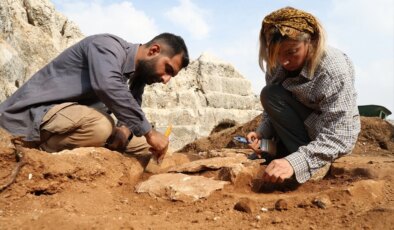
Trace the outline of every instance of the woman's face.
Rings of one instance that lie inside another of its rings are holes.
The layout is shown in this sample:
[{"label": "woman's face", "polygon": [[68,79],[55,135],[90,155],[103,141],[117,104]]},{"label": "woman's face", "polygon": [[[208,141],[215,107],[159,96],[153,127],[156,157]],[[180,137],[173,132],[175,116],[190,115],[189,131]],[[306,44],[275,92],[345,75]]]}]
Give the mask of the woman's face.
[{"label": "woman's face", "polygon": [[294,71],[302,69],[303,67],[308,54],[308,48],[309,42],[290,40],[284,40],[286,41],[282,41],[279,50],[278,57],[278,61],[281,66],[285,69],[289,71]]}]

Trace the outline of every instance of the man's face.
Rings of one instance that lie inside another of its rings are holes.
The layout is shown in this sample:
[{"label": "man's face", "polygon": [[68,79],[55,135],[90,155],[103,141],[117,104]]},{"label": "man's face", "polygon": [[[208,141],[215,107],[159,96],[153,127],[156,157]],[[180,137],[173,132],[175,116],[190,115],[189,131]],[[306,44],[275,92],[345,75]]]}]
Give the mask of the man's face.
[{"label": "man's face", "polygon": [[155,65],[156,61],[153,59],[148,60],[144,59],[145,60],[141,60],[137,61],[136,69],[134,75],[137,79],[144,79],[145,83],[149,85],[153,84],[154,83],[162,81],[155,71]]},{"label": "man's face", "polygon": [[136,78],[140,79],[144,79],[146,84],[150,85],[154,83],[158,83],[160,82],[164,84],[168,83],[172,77],[173,77],[179,72],[181,68],[182,56],[181,54],[176,55],[171,58],[165,55],[159,54],[158,55],[137,61],[136,69],[134,74]]}]

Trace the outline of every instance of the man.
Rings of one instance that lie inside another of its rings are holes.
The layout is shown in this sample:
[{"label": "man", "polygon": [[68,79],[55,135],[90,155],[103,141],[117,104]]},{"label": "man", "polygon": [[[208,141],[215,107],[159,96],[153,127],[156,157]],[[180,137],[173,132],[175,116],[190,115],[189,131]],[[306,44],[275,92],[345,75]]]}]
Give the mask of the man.
[{"label": "man", "polygon": [[[112,149],[124,149],[130,140],[138,140],[135,144],[137,151],[146,146],[146,141],[151,147],[151,152],[161,158],[168,148],[168,138],[152,129],[141,108],[142,96],[145,84],[161,83],[165,84],[189,63],[188,50],[182,38],[169,33],[164,33],[157,36],[147,43],[142,45],[129,43],[114,35],[104,34],[89,36],[78,43],[67,49],[34,75],[10,97],[0,105],[0,125],[14,135],[22,136],[27,143],[35,143],[44,151],[52,152],[79,147],[91,146],[96,147],[107,145]],[[118,120],[118,124],[114,125],[113,119],[106,112],[112,112]],[[146,139],[145,144],[138,139],[144,135]],[[133,143],[129,147],[133,150]]]}]

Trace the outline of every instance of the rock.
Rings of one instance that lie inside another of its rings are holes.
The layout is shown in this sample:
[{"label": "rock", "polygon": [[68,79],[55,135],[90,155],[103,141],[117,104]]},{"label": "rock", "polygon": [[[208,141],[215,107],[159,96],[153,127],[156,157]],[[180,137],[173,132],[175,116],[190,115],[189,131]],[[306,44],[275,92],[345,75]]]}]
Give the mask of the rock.
[{"label": "rock", "polygon": [[239,174],[243,172],[245,169],[245,168],[242,164],[238,164],[231,167],[225,167],[219,170],[218,179],[231,182],[234,184]]},{"label": "rock", "polygon": [[281,211],[288,210],[288,205],[286,201],[282,199],[279,199],[275,204],[275,210]]},{"label": "rock", "polygon": [[262,212],[268,212],[270,210],[267,208],[263,207],[259,210]]},{"label": "rock", "polygon": [[260,163],[262,161],[253,160],[255,161],[249,161],[242,164],[237,164],[231,167],[226,167],[222,168],[219,170],[217,178],[221,180],[228,181],[229,181],[233,184],[235,189],[241,189],[250,188],[253,183],[258,177],[258,175],[262,170]]},{"label": "rock", "polygon": [[214,170],[226,167],[233,167],[249,160],[243,155],[239,155],[235,157],[218,157],[193,161],[189,163],[183,164],[172,168],[167,171],[172,172],[194,173],[206,170]]},{"label": "rock", "polygon": [[201,176],[192,176],[184,174],[176,173],[177,174],[169,173],[165,173],[151,176],[147,181],[142,182],[136,186],[136,193],[147,193],[152,196],[170,200],[173,200],[187,202],[193,202],[199,199],[208,197],[212,192],[223,188],[224,185],[229,183],[222,181],[218,181]]},{"label": "rock", "polygon": [[278,217],[275,217],[273,218],[271,223],[274,224],[278,224],[283,222],[283,220],[282,219]]},{"label": "rock", "polygon": [[234,209],[241,212],[245,212],[250,214],[254,212],[256,210],[256,206],[254,202],[251,200],[247,198],[243,198],[235,204]]},{"label": "rock", "polygon": [[234,157],[241,154],[245,154],[245,153],[238,149],[211,149],[213,150],[209,150],[206,152],[202,152],[200,155],[205,158],[222,157]]},{"label": "rock", "polygon": [[331,163],[327,163],[327,164],[323,166],[323,167],[319,169],[315,172],[314,173],[310,179],[312,181],[317,181],[322,179],[326,176],[330,169]]},{"label": "rock", "polygon": [[296,207],[301,208],[307,208],[311,207],[311,204],[310,203],[305,201],[302,201],[296,205],[298,206]]},{"label": "rock", "polygon": [[190,162],[190,160],[186,154],[176,153],[167,153],[161,164],[157,164],[155,160],[151,158],[145,169],[145,171],[153,174],[163,173],[168,172],[169,169],[175,167],[175,166],[184,164]]},{"label": "rock", "polygon": [[53,4],[48,0],[27,0],[23,1],[7,0],[2,0],[0,3],[0,89],[0,102],[9,96],[33,74],[51,60],[61,51],[83,38],[83,36],[78,27],[64,16],[56,11]]},{"label": "rock", "polygon": [[163,130],[167,127],[170,122],[173,126],[173,131],[171,137],[171,146],[176,150],[193,141],[201,137],[208,136],[214,128],[223,122],[245,123],[261,113],[262,109],[258,98],[252,91],[250,82],[243,77],[231,64],[219,60],[211,55],[204,53],[196,60],[192,61],[187,68],[183,70],[172,80],[166,85],[161,85],[157,84],[146,87],[143,99],[143,109],[149,121],[153,121],[156,128]]},{"label": "rock", "polygon": [[322,195],[317,197],[312,200],[312,204],[313,204],[319,208],[324,209],[331,207],[332,203],[330,199],[327,195]]}]

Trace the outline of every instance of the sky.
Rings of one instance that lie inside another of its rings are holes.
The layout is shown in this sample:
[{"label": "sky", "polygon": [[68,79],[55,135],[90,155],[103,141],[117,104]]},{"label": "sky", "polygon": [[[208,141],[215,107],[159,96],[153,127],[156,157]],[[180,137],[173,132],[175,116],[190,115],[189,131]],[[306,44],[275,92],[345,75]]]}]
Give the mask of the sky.
[{"label": "sky", "polygon": [[77,24],[86,36],[99,33],[111,33],[119,36],[132,43],[145,43],[158,34],[164,32],[169,32],[182,36],[187,44],[191,58],[195,59],[205,52],[233,65],[243,76],[251,82],[253,91],[258,94],[265,85],[264,74],[258,64],[258,38],[262,19],[271,12],[286,6],[291,6],[312,13],[320,20],[328,35],[328,44],[343,51],[351,58],[356,69],[355,87],[358,94],[358,105],[376,104],[385,106],[394,113],[394,1],[389,0],[251,0],[100,0],[52,0],[55,8]]}]

